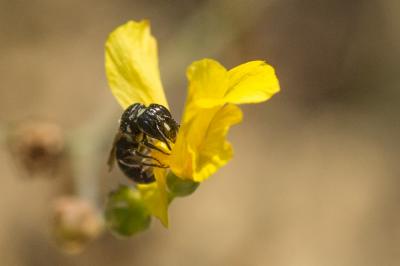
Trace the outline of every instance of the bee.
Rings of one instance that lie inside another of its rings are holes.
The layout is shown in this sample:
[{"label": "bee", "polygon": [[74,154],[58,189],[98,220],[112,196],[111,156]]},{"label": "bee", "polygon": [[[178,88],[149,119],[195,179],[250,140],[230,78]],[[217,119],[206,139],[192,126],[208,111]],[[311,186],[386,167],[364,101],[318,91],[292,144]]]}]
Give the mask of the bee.
[{"label": "bee", "polygon": [[111,170],[116,160],[119,167],[126,176],[137,183],[144,184],[154,182],[155,178],[153,173],[154,167],[163,168],[169,167],[161,163],[158,159],[151,156],[151,151],[156,150],[162,153],[169,155],[166,151],[157,147],[155,143],[158,141],[162,141],[171,152],[171,143],[175,143],[179,128],[179,124],[173,119],[171,114],[167,108],[159,104],[150,104],[147,108],[144,104],[136,103],[128,107],[122,114],[118,131],[115,137],[111,152],[109,157],[108,164]]}]

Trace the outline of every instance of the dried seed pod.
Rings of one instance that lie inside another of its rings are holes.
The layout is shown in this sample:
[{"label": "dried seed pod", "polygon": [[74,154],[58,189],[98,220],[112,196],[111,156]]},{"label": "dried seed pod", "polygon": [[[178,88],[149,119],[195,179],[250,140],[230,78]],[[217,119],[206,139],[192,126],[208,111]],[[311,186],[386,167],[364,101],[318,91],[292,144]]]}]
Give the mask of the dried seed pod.
[{"label": "dried seed pod", "polygon": [[65,148],[65,140],[62,131],[58,125],[52,123],[42,122],[23,122],[18,125],[12,130],[8,140],[8,145],[11,153],[18,167],[28,174],[30,177],[43,176],[51,177],[55,175],[59,169],[60,163],[63,157]]},{"label": "dried seed pod", "polygon": [[74,254],[78,253],[84,249],[89,242],[99,236],[103,228],[103,221],[96,208],[87,201],[76,197],[62,197],[57,199],[53,207],[52,232],[53,236],[58,247],[67,253]]}]

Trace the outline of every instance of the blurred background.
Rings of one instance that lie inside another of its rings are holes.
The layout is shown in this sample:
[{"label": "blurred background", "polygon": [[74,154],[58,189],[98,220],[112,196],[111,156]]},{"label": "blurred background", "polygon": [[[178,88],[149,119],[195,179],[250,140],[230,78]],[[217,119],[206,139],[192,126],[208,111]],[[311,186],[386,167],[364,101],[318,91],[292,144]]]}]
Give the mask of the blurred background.
[{"label": "blurred background", "polygon": [[[0,0],[0,125],[3,144],[0,153],[0,251],[1,265],[270,265],[278,266],[342,265],[400,265],[400,215],[399,118],[399,108],[400,2],[396,0],[313,1],[309,0],[230,0],[188,1],[78,0],[40,1]],[[153,34],[158,38],[161,75],[174,117],[179,118],[182,113],[186,90],[185,69],[192,61],[206,57],[215,58],[229,68],[249,60],[264,59],[274,66],[280,80],[282,91],[265,104],[244,107],[244,122],[231,130],[229,138],[234,145],[235,157],[230,163],[207,181],[190,197],[176,200],[170,207],[170,229],[166,230],[154,219],[150,230],[128,239],[121,240],[105,232],[78,254],[72,256],[60,251],[55,242],[51,225],[55,202],[62,196],[74,193],[101,207],[108,192],[126,181],[118,170],[108,173],[105,163],[119,117],[122,111],[108,89],[104,71],[104,43],[107,36],[115,27],[131,19],[139,20],[145,18],[151,20]],[[47,173],[45,178],[35,178],[22,172],[13,158],[24,150],[11,151],[21,140],[10,140],[10,134],[33,135],[17,127],[33,121],[46,121],[51,123],[45,132],[75,160],[72,169],[66,167]]]}]

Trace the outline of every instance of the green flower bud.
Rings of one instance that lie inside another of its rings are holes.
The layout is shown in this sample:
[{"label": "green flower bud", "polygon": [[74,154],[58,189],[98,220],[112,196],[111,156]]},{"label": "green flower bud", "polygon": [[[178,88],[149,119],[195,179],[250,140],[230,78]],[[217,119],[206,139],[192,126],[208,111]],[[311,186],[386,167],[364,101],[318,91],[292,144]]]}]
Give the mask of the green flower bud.
[{"label": "green flower bud", "polygon": [[167,184],[169,191],[172,195],[174,197],[183,197],[187,196],[191,194],[196,190],[200,183],[188,179],[184,179],[177,177],[174,173],[170,172],[167,176]]},{"label": "green flower bud", "polygon": [[115,234],[119,236],[130,236],[138,232],[143,231],[149,227],[151,221],[151,217],[147,208],[142,200],[140,193],[136,190],[132,189],[127,186],[120,186],[117,190],[110,193],[105,208],[105,218],[107,227]]}]

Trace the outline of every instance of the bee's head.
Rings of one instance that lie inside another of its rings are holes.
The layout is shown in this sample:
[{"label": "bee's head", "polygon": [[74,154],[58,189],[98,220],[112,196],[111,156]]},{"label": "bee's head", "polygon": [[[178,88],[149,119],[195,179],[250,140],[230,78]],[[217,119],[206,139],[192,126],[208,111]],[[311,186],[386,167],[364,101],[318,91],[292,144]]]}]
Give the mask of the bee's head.
[{"label": "bee's head", "polygon": [[121,117],[119,122],[120,124],[120,130],[122,133],[129,134],[134,134],[138,132],[138,129],[135,122],[137,117],[139,113],[144,111],[146,107],[142,104],[136,103],[127,108],[123,113]]},{"label": "bee's head", "polygon": [[176,122],[172,117],[168,109],[162,105],[156,104],[150,104],[144,112],[139,111],[137,116],[136,123],[141,132],[152,138],[157,139],[167,144],[168,147],[170,147],[168,143],[169,142],[175,143],[179,126]]}]

